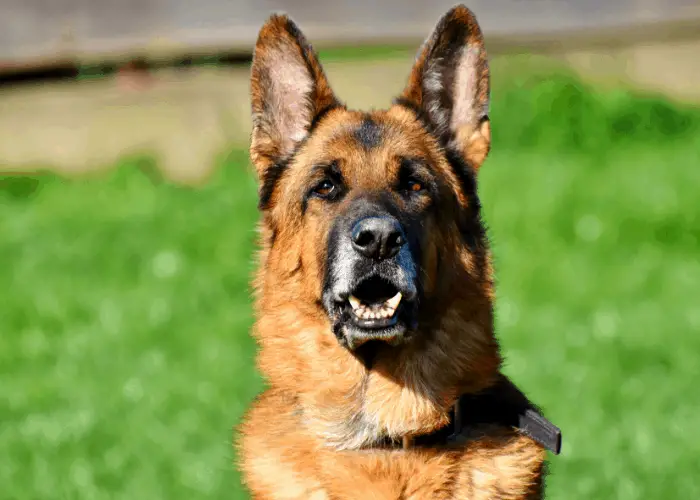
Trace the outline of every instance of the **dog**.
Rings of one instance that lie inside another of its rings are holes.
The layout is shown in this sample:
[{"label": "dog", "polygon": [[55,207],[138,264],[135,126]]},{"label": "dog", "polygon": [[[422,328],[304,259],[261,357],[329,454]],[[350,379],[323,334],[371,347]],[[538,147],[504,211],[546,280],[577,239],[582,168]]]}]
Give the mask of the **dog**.
[{"label": "dog", "polygon": [[251,70],[252,128],[250,153],[259,183],[260,249],[254,284],[256,322],[252,331],[259,345],[257,365],[269,385],[244,415],[236,445],[244,484],[255,499],[532,499],[543,497],[547,447],[558,454],[562,435],[501,371],[501,358],[493,324],[494,288],[490,255],[477,192],[477,175],[490,150],[489,69],[482,33],[473,13],[461,4],[445,14],[421,47],[404,90],[388,109],[365,112],[348,109],[333,93],[316,54],[296,24],[285,15],[273,14],[258,33]]}]

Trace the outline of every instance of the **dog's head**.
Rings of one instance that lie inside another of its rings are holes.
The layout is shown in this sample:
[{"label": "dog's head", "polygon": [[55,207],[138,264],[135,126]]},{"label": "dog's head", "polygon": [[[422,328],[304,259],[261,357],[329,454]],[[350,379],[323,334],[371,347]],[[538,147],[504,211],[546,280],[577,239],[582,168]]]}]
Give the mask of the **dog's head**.
[{"label": "dog's head", "polygon": [[265,274],[262,287],[282,301],[294,300],[310,314],[326,320],[340,342],[353,350],[368,341],[381,341],[397,346],[416,336],[421,324],[430,321],[459,299],[461,310],[490,311],[490,278],[485,238],[474,179],[490,147],[488,66],[481,31],[472,13],[462,5],[446,13],[421,49],[403,93],[388,110],[367,113],[349,110],[334,96],[316,55],[295,24],[285,16],[272,16],[259,33],[252,69],[253,128],[251,154],[260,182],[260,206],[263,213]]}]

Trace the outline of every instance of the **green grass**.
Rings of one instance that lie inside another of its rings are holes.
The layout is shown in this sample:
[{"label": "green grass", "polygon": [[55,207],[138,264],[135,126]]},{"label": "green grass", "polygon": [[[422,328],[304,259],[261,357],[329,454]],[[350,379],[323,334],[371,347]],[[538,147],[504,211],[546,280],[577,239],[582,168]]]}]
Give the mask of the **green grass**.
[{"label": "green grass", "polygon": [[[108,176],[67,181],[54,176],[0,179],[0,287],[3,291],[0,332],[0,499],[149,499],[246,498],[233,467],[232,428],[262,384],[253,367],[254,345],[248,334],[251,318],[248,281],[252,268],[256,195],[244,152],[233,153],[207,186],[196,189],[153,181],[128,160]],[[700,183],[699,112],[621,91],[602,94],[565,75],[516,76],[494,85],[494,152],[480,174],[480,190],[493,242],[498,282],[497,324],[508,372],[564,431],[563,454],[552,458],[548,499],[659,499],[700,497],[700,439],[697,361],[700,350],[700,225],[697,187]]]},{"label": "green grass", "polygon": [[254,181],[244,172],[244,156],[234,155],[219,180],[199,191],[166,184],[153,186],[151,180],[128,164],[108,178],[65,182],[57,178],[6,180],[0,219],[3,243],[0,247],[0,286],[5,291],[0,326],[0,441],[0,498],[132,499],[237,498],[238,478],[232,471],[231,427],[262,384],[251,366],[255,348],[247,333],[251,320],[248,281],[250,274],[256,199]]},{"label": "green grass", "polygon": [[357,46],[354,45],[350,46],[340,46],[319,49],[318,54],[323,63],[330,62],[339,62],[374,59],[383,60],[394,58],[406,59],[414,57],[417,52],[417,48],[412,46],[402,45],[377,45]]}]

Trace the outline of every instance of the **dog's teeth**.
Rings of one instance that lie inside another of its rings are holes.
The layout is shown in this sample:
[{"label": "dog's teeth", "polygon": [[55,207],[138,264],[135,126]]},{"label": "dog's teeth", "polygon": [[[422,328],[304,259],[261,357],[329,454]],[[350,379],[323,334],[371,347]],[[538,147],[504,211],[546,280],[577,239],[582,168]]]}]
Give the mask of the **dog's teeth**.
[{"label": "dog's teeth", "polygon": [[350,296],[349,301],[352,307],[353,313],[357,318],[365,320],[382,319],[388,319],[394,316],[396,309],[401,298],[401,293],[396,293],[398,294],[382,304],[363,304],[355,296]]},{"label": "dog's teeth", "polygon": [[358,310],[361,306],[361,302],[359,299],[352,295],[351,294],[348,300],[353,310]]},{"label": "dog's teeth", "polygon": [[390,309],[394,309],[395,310],[398,306],[402,298],[402,294],[401,292],[397,292],[397,294],[391,298],[386,301],[384,305],[388,306]]},{"label": "dog's teeth", "polygon": [[354,314],[359,317],[361,317],[366,313],[366,309],[363,307],[361,306],[353,310]]}]

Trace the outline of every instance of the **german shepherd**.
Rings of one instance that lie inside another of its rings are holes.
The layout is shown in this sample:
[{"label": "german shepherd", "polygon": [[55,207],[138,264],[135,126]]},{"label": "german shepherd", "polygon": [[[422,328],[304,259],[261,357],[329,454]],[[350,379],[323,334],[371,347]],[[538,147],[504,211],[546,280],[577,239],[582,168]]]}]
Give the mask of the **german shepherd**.
[{"label": "german shepherd", "polygon": [[255,499],[530,499],[542,497],[546,447],[558,453],[561,435],[501,372],[501,359],[493,325],[494,285],[485,229],[481,219],[476,177],[490,149],[489,70],[481,30],[471,10],[458,5],[444,15],[420,50],[404,90],[388,110],[364,112],[347,109],[332,91],[317,56],[297,26],[285,15],[272,15],[261,29],[254,53],[251,80],[253,125],[250,153],[259,180],[260,244],[259,265],[255,280],[256,338],[259,344],[258,366],[269,385],[249,409],[240,428],[239,455],[244,482]]}]

